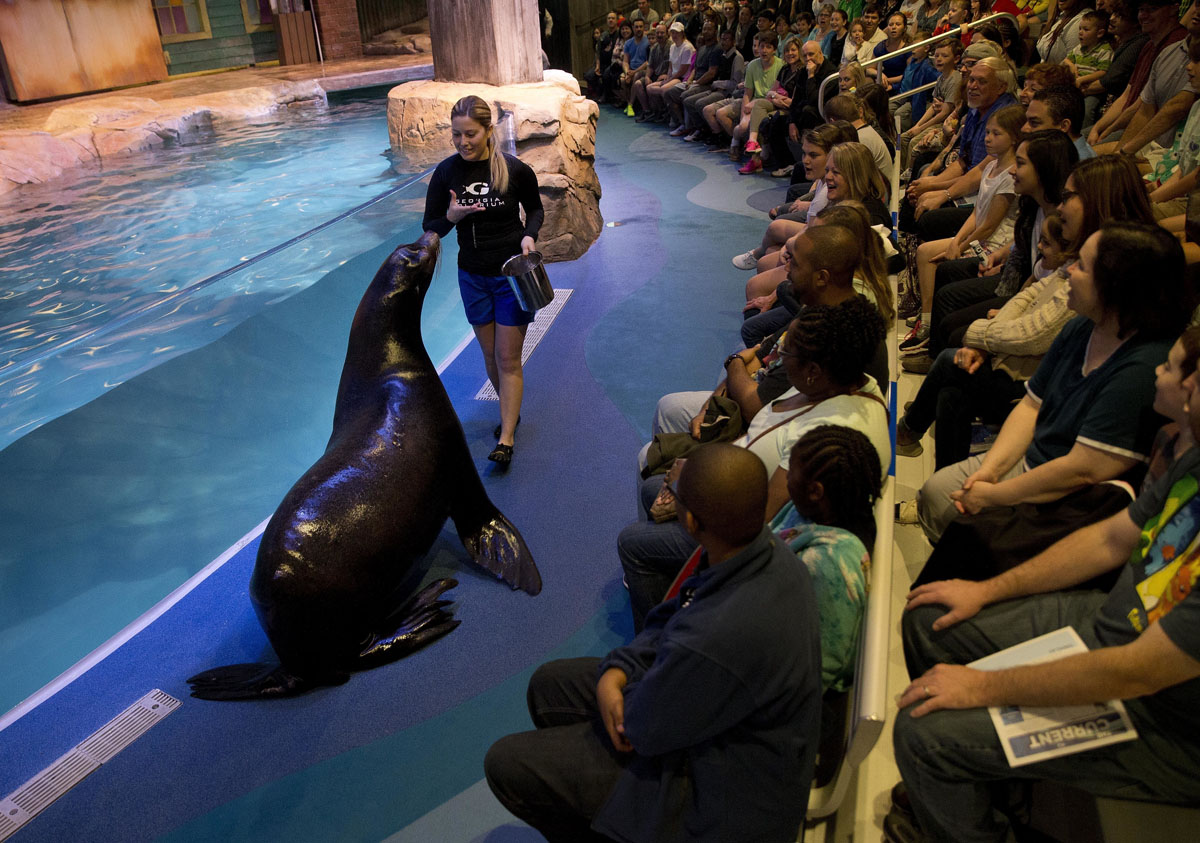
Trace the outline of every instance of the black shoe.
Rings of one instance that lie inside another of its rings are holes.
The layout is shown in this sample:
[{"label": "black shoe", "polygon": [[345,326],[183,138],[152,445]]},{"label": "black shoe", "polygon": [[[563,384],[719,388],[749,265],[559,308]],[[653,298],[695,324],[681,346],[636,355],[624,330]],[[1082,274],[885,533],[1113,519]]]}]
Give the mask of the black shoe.
[{"label": "black shoe", "polygon": [[[498,424],[494,429],[494,438],[499,439],[502,429],[502,425]],[[520,427],[519,426],[521,419],[519,415],[517,422],[516,427]]]},{"label": "black shoe", "polygon": [[496,463],[500,467],[507,468],[511,463],[514,449],[512,445],[497,444],[492,452],[488,455],[489,460]]}]

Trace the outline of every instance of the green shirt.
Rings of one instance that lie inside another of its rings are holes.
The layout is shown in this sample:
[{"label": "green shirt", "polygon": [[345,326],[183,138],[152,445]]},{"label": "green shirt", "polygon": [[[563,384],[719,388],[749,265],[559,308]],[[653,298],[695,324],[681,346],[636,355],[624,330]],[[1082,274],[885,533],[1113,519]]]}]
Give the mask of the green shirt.
[{"label": "green shirt", "polygon": [[776,55],[770,67],[764,68],[761,58],[751,61],[746,70],[745,83],[745,89],[752,99],[765,98],[767,94],[774,84],[778,74],[785,64],[783,60]]}]

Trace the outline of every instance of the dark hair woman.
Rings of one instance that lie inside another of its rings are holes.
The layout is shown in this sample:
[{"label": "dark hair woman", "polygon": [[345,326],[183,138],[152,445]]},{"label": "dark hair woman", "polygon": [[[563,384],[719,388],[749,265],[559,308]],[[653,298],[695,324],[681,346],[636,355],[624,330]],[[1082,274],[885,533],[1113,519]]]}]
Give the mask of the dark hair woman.
[{"label": "dark hair woman", "polygon": [[[920,454],[919,439],[936,420],[936,467],[943,468],[969,456],[971,423],[977,414],[988,421],[999,421],[1006,415],[1012,401],[1022,398],[1025,383],[1065,323],[1074,315],[1068,305],[1068,269],[1064,267],[1026,285],[1013,299],[998,305],[994,300],[974,309],[976,318],[966,323],[933,364],[916,398],[897,426],[897,453],[910,456]],[[1058,208],[1070,263],[1078,257],[1082,244],[1108,220],[1150,224],[1155,220],[1136,166],[1127,157],[1111,155],[1082,161],[1067,178]],[[1132,318],[1141,310],[1137,303],[1120,306],[1121,318]],[[1000,307],[991,319],[986,316],[988,305]]]},{"label": "dark hair woman", "polygon": [[499,397],[501,420],[495,431],[498,443],[488,458],[506,468],[511,461],[523,392],[522,350],[527,327],[534,315],[521,309],[500,267],[510,257],[531,252],[544,217],[536,175],[528,165],[499,151],[489,105],[473,94],[458,100],[451,110],[451,138],[457,153],[441,162],[433,173],[427,193],[423,227],[443,237],[457,226],[459,230],[459,286],[467,316],[482,351],[488,376]]},{"label": "dark hair woman", "polygon": [[[936,541],[959,512],[971,516],[993,507],[1012,507],[1022,503],[1047,503],[1111,479],[1129,479],[1136,485],[1160,420],[1153,410],[1155,397],[1154,372],[1189,319],[1195,302],[1186,280],[1183,252],[1179,241],[1157,226],[1143,222],[1109,222],[1085,239],[1078,260],[1069,268],[1068,307],[1078,315],[1059,333],[1027,386],[1025,395],[1008,417],[990,451],[937,471],[923,487],[918,508],[922,525],[930,539]],[[948,555],[934,574],[921,576],[925,581],[945,578]],[[996,571],[971,569],[967,577],[989,576]],[[1069,530],[1081,525],[1067,522]]]},{"label": "dark hair woman", "polygon": [[1029,281],[1037,256],[1036,246],[1044,217],[1053,212],[1062,200],[1065,180],[1077,161],[1078,152],[1066,134],[1055,129],[1031,133],[1018,145],[1012,170],[1013,189],[1018,198],[1018,214],[1014,224],[1012,249],[992,252],[985,261],[973,258],[941,262],[935,270],[934,292],[929,333],[923,345],[919,336],[914,343],[901,342],[901,353],[907,355],[902,365],[906,371],[926,373],[939,353],[945,348],[961,345],[962,334],[971,322],[986,315],[988,310],[1000,307]]}]

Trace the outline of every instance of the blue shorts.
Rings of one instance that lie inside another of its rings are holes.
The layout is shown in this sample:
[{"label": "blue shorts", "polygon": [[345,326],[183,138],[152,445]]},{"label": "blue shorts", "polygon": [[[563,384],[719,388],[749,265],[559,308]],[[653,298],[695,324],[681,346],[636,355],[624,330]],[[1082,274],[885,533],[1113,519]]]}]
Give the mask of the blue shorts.
[{"label": "blue shorts", "polygon": [[469,324],[476,326],[485,325],[493,322],[507,326],[522,326],[530,324],[534,319],[534,314],[521,308],[506,276],[489,276],[478,274],[459,268],[458,273],[460,291]]}]

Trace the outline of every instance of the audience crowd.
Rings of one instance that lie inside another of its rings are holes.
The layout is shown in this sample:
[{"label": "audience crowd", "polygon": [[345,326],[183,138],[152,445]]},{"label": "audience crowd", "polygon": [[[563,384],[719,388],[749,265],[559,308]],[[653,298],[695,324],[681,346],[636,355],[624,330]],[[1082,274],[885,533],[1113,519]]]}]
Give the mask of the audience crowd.
[{"label": "audience crowd", "polygon": [[[1200,15],[1193,4],[1155,0],[836,0],[638,0],[633,8],[611,11],[595,34],[596,62],[584,79],[588,95],[640,123],[661,123],[670,137],[726,154],[742,176],[787,179],[787,198],[764,218],[762,239],[731,258],[745,282],[741,348],[712,351],[723,373],[715,387],[688,383],[658,400],[649,441],[638,455],[638,519],[621,530],[615,549],[632,614],[634,639],[601,658],[551,662],[534,673],[527,698],[535,729],[497,742],[485,761],[488,784],[505,806],[551,840],[793,840],[800,824],[836,701],[853,686],[868,596],[879,499],[893,457],[918,458],[931,431],[936,471],[888,517],[919,526],[933,550],[907,598],[901,633],[910,682],[899,700],[893,749],[901,773],[884,826],[885,841],[1003,841],[1030,824],[1028,782],[1059,781],[1095,794],[1183,804],[1200,803],[1200,601],[1200,465],[1200,346],[1194,266],[1200,262]],[[1123,699],[1138,738],[1011,767],[986,708],[1088,704]],[[1088,652],[1026,667],[983,672],[968,663],[1063,626],[1073,626]],[[889,414],[889,342],[918,389],[896,419]]]}]

